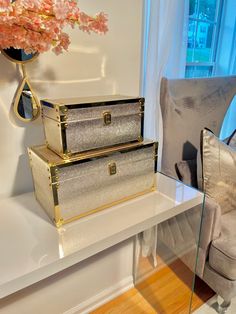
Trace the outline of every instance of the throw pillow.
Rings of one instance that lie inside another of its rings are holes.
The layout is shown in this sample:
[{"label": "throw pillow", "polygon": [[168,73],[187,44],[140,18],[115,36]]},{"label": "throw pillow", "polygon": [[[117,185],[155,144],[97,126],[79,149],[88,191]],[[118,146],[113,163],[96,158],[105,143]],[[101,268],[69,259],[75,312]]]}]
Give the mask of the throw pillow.
[{"label": "throw pillow", "polygon": [[235,129],[231,136],[229,138],[227,144],[232,147],[235,148],[236,148],[236,129]]},{"label": "throw pillow", "polygon": [[235,150],[218,139],[210,130],[204,129],[202,132],[202,150],[203,172],[203,187],[205,192],[207,196],[214,199],[221,207],[222,213],[228,212],[236,208],[236,150]]},{"label": "throw pillow", "polygon": [[[200,149],[197,154],[197,181],[198,189],[203,190],[203,182],[202,165],[201,154]],[[231,147],[236,149],[236,129],[231,135],[223,140],[223,142]]]},{"label": "throw pillow", "polygon": [[196,159],[191,159],[193,160],[185,160],[181,161],[176,164],[176,171],[179,178],[183,183],[191,186],[197,188],[197,166]]}]

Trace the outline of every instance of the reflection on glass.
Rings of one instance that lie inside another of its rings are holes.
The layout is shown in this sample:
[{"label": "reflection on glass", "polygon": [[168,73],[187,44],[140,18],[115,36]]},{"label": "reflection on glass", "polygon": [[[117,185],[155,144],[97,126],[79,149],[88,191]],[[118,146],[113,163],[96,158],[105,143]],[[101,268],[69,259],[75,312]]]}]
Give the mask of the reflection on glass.
[{"label": "reflection on glass", "polygon": [[199,18],[197,19],[205,20],[214,21],[216,16],[216,14],[217,0],[190,0],[189,7],[189,15],[194,18]]},{"label": "reflection on glass", "polygon": [[15,62],[20,62],[25,63],[32,60],[37,54],[26,54],[23,49],[7,48],[9,49],[4,49],[4,54],[8,56],[11,59],[17,61]]},{"label": "reflection on glass", "polygon": [[187,58],[187,62],[193,62],[194,60],[194,52],[196,44],[195,40],[197,29],[197,22],[192,20],[189,21],[188,37],[188,41]]},{"label": "reflection on glass", "polygon": [[30,121],[35,119],[39,114],[39,106],[35,97],[26,79],[25,79],[19,89],[17,93],[17,96],[14,105],[14,109],[18,117],[22,120],[26,120]]},{"label": "reflection on glass", "polygon": [[203,22],[191,21],[189,23],[188,38],[187,61],[188,62],[207,62],[211,61],[212,57],[212,52],[213,34],[215,27],[215,26],[207,22]]},{"label": "reflection on glass", "polygon": [[208,77],[212,76],[213,67],[211,66],[188,66],[186,67],[185,76],[187,78],[193,78]]},{"label": "reflection on glass", "polygon": [[214,21],[215,19],[216,12],[217,0],[199,0],[198,13],[198,18],[205,20],[207,20]]},{"label": "reflection on glass", "polygon": [[[195,276],[198,251],[198,246],[201,222],[203,204],[199,204],[182,213],[177,215],[138,235],[136,246],[136,265],[135,276],[136,288],[147,302],[147,310],[151,313],[190,313],[199,306],[198,302],[202,299],[203,301],[209,297],[201,290],[198,291],[198,285],[195,286],[195,291],[193,296],[195,280]],[[203,287],[201,282],[201,288]]]},{"label": "reflection on glass", "polygon": [[32,97],[32,94],[30,90],[28,90],[28,86],[26,83],[24,89],[22,92],[18,105],[18,112],[21,117],[27,119],[32,119],[33,115]]}]

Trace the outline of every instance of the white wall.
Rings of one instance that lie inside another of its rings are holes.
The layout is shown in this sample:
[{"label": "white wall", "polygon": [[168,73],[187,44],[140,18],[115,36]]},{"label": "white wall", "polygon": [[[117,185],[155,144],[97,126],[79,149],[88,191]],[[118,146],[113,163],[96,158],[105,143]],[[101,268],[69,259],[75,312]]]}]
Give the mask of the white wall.
[{"label": "white wall", "polygon": [[[133,95],[139,95],[142,30],[142,10],[143,0],[99,0],[80,0],[79,5],[90,14],[102,10],[109,14],[109,32],[106,36],[88,35],[76,30],[70,30],[72,43],[69,52],[59,56],[49,53],[42,54],[33,64],[27,66],[27,71],[39,98],[111,94],[118,93]],[[133,244],[132,239],[124,243],[94,257],[52,278],[37,284],[25,290],[0,301],[0,313],[63,313],[83,302],[90,304],[91,300],[95,302],[99,300],[99,292],[101,298],[108,296],[113,287],[127,286],[132,275]],[[19,75],[14,65],[0,55],[0,131],[1,137],[0,154],[1,158],[0,167],[0,199],[33,190],[33,188],[26,150],[27,146],[39,144],[44,141],[42,126],[40,120],[34,123],[24,124],[16,120],[12,112],[11,104],[19,79]]]},{"label": "white wall", "polygon": [[[82,10],[92,14],[102,10],[109,14],[109,31],[105,36],[92,34],[90,35],[83,33],[77,29],[68,29],[71,36],[71,45],[68,53],[57,56],[50,52],[42,54],[34,63],[27,65],[27,72],[37,94],[41,98],[111,94],[120,93],[131,95],[139,95],[140,74],[142,19],[142,0],[102,0],[98,1],[92,0],[82,0],[78,2]],[[1,158],[0,169],[0,199],[13,195],[24,193],[33,189],[30,171],[26,154],[26,147],[44,142],[42,126],[40,121],[28,124],[24,124],[15,120],[11,107],[11,103],[18,83],[19,75],[16,66],[0,55],[0,131],[1,137],[0,154]]]}]

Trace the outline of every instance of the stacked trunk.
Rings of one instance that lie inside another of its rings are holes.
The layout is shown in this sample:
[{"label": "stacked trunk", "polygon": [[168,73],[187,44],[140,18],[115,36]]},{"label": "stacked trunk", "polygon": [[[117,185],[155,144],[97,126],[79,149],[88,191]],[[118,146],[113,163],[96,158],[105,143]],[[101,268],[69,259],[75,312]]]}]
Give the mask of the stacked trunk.
[{"label": "stacked trunk", "polygon": [[150,141],[143,141],[144,99],[124,96],[116,96],[112,96],[66,99],[42,100],[43,118],[46,141],[46,145],[32,147],[28,149],[35,189],[36,198],[54,222],[57,227],[87,215],[151,191],[155,188],[155,176],[157,157],[157,143]]}]

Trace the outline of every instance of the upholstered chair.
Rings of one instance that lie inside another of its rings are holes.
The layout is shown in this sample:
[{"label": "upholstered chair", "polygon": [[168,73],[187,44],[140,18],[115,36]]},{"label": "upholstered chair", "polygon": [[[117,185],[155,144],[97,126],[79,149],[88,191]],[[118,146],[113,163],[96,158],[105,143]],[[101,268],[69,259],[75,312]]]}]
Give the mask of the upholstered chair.
[{"label": "upholstered chair", "polygon": [[[200,138],[201,130],[205,128],[212,130],[216,136],[219,136],[223,120],[230,104],[236,92],[236,76],[231,76],[227,77],[223,77],[196,79],[162,79],[160,100],[163,123],[163,146],[161,171],[172,177],[179,179],[178,166],[182,163],[187,164],[194,172],[187,183],[196,186],[197,182],[201,185],[201,177],[197,173],[197,168],[202,166],[197,163],[200,147]],[[232,297],[236,296],[236,209],[228,212],[212,199],[207,196],[203,213],[197,269],[197,275],[205,281],[224,301],[219,308],[219,312],[225,313]],[[227,244],[222,251],[222,241]],[[167,231],[164,239],[169,237]],[[161,229],[165,229],[163,225]]]}]

